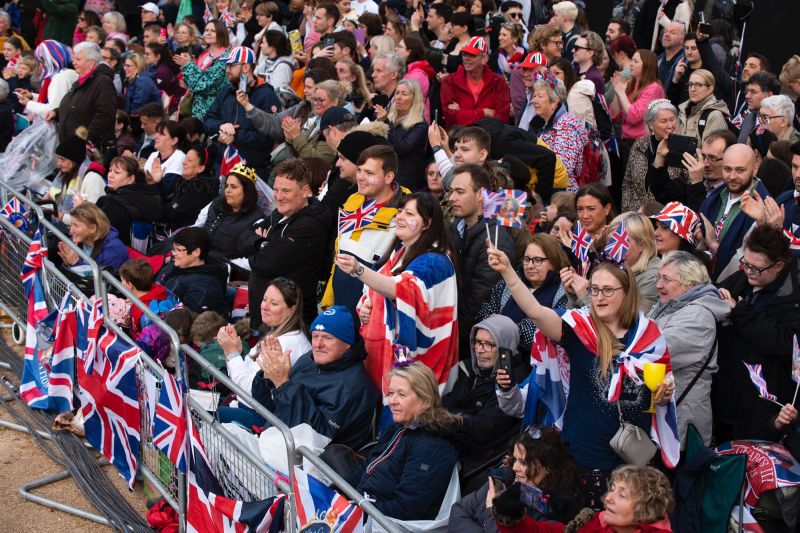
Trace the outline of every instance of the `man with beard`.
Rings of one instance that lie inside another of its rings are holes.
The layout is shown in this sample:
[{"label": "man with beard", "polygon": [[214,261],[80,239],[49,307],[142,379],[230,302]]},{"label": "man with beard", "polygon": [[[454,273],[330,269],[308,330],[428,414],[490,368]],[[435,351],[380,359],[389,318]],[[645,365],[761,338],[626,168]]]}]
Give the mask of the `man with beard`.
[{"label": "man with beard", "polygon": [[255,53],[248,47],[234,47],[227,57],[226,73],[229,84],[222,87],[204,119],[204,129],[207,136],[218,135],[216,144],[219,153],[223,153],[228,145],[233,145],[250,167],[253,167],[261,178],[267,178],[270,161],[270,150],[264,148],[271,145],[270,139],[254,127],[241,104],[237,100],[236,94],[244,86],[250,104],[268,113],[272,113],[273,108],[280,108],[280,102],[272,88],[261,79],[254,74],[255,62]]},{"label": "man with beard", "polygon": [[744,238],[755,221],[742,211],[740,202],[744,193],[756,191],[763,198],[769,196],[767,189],[755,175],[755,157],[752,149],[744,144],[734,144],[724,152],[722,164],[722,172],[724,185],[716,189],[700,206],[700,212],[703,223],[704,242],[714,258],[710,273],[713,281],[724,279],[728,274],[738,270],[736,253],[741,248]]}]

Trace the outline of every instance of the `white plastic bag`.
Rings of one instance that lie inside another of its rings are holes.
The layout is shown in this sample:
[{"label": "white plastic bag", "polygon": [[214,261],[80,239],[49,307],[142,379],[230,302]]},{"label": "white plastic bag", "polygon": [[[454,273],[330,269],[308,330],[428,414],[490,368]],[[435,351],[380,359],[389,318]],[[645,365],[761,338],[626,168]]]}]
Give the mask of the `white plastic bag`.
[{"label": "white plastic bag", "polygon": [[58,136],[56,126],[43,120],[36,120],[32,125],[24,130],[12,140],[4,153],[0,154],[0,178],[15,189],[20,191],[27,187],[35,189],[45,178],[55,171],[55,150],[58,143]]}]

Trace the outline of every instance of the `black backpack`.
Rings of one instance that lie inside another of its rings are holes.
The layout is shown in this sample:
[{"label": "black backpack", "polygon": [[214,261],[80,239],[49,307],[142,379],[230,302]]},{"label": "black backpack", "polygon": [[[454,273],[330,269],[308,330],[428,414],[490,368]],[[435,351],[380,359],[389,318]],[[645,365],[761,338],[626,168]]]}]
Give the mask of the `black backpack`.
[{"label": "black backpack", "polygon": [[[698,124],[698,137],[702,139],[708,118],[713,111],[719,111],[715,109],[706,109],[701,112],[700,118]],[[731,132],[738,137],[739,133],[739,129],[734,125],[728,116],[723,113],[726,122],[727,128]]]},{"label": "black backpack", "polygon": [[613,125],[611,117],[605,105],[601,102],[600,97],[596,96],[592,99],[593,111],[596,123],[596,127],[600,134],[601,139],[604,141],[608,141],[614,135]]}]

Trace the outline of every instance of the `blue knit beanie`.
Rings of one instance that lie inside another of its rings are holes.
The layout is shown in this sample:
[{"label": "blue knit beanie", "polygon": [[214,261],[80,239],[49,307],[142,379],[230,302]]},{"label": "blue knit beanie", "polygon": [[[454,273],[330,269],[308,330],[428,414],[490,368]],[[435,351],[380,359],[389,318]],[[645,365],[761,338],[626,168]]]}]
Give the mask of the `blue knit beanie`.
[{"label": "blue knit beanie", "polygon": [[351,345],[355,343],[355,335],[352,315],[347,307],[343,306],[333,306],[319,315],[313,322],[310,329],[312,333],[315,331],[323,331],[336,337],[346,343]]}]

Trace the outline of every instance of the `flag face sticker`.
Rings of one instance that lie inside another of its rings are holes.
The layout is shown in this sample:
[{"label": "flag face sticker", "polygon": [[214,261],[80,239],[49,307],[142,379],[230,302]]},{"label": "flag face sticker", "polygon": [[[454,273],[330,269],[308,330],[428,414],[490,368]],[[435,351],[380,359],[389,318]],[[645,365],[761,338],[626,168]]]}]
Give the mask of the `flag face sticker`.
[{"label": "flag face sticker", "polygon": [[497,221],[497,224],[507,227],[522,227],[525,211],[527,204],[527,194],[523,191],[508,189],[501,189],[495,192],[489,191],[483,188],[482,193],[483,217],[486,219],[493,219]]}]

